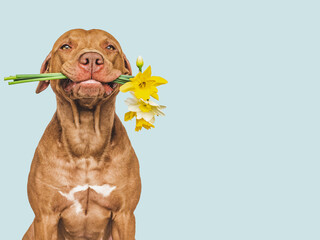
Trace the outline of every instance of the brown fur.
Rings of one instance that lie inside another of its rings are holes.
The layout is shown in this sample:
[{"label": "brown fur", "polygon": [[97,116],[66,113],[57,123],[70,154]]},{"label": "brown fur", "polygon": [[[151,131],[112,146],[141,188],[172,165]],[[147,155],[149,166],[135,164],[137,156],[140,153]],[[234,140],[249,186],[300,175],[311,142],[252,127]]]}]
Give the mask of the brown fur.
[{"label": "brown fur", "polygon": [[[35,214],[35,219],[23,238],[23,240],[116,240],[135,240],[135,221],[134,212],[140,197],[141,187],[138,161],[124,127],[115,112],[115,102],[119,87],[115,87],[114,91],[107,96],[99,91],[96,95],[87,97],[79,89],[69,93],[65,91],[62,86],[64,80],[51,80],[50,84],[56,95],[57,103],[57,110],[45,131],[34,154],[28,181],[28,195],[30,204]],[[79,56],[86,52],[96,52],[102,55],[105,61],[104,67],[94,79],[105,83],[113,80],[120,74],[131,74],[131,67],[121,49],[119,44],[113,36],[101,30],[89,30],[75,29],[64,34],[56,41],[51,52],[43,64],[41,72],[62,72],[75,82],[80,83],[88,78],[85,71],[79,70],[78,63]],[[75,197],[81,204],[83,212],[76,214],[72,205],[73,203],[60,194],[59,191],[67,193],[74,187],[87,184],[100,186],[106,184],[117,187],[108,197],[104,197],[90,188],[76,193]],[[42,92],[50,83],[40,82],[36,92]],[[105,48],[107,43],[111,43],[116,47],[116,51],[107,51]],[[72,50],[62,50],[61,45],[65,43],[72,45]],[[85,93],[92,93],[85,88]]]}]

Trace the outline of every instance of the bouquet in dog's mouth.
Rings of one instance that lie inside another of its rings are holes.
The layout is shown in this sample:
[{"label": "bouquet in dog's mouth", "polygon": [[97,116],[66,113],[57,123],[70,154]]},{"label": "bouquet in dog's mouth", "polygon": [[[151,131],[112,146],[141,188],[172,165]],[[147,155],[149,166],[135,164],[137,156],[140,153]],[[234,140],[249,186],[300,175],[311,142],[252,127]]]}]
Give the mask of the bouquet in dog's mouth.
[{"label": "bouquet in dog's mouth", "polygon": [[[125,113],[124,119],[126,122],[136,117],[136,122],[135,131],[139,131],[143,128],[147,129],[154,128],[155,116],[163,116],[165,115],[161,110],[166,107],[149,100],[151,97],[159,101],[158,91],[157,87],[168,82],[164,78],[157,76],[151,76],[151,65],[142,73],[143,59],[139,56],[136,62],[137,67],[139,68],[139,72],[136,76],[126,75],[121,75],[109,84],[117,83],[123,85],[119,88],[121,92],[129,92],[132,94],[132,98],[128,98],[124,101],[128,106],[129,112]],[[10,85],[22,83],[41,81],[48,81],[62,79],[66,79],[66,81],[70,81],[67,76],[61,73],[45,73],[41,74],[21,74],[4,78],[5,81],[10,80],[8,83]]]},{"label": "bouquet in dog's mouth", "polygon": [[[5,77],[4,79],[5,81],[9,80],[13,80],[7,83],[10,85],[22,83],[30,82],[43,81],[47,81],[61,79],[68,79],[68,77],[61,73],[45,73],[41,74],[21,74],[13,76]],[[113,82],[121,84],[127,83],[129,80],[129,79],[134,77],[135,76],[125,75],[120,75],[117,79],[113,81]]]}]

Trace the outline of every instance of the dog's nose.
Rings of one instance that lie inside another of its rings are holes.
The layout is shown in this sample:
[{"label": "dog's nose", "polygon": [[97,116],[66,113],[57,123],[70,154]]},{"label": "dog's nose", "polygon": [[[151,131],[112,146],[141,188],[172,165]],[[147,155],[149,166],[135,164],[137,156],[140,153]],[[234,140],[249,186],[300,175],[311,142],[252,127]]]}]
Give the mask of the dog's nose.
[{"label": "dog's nose", "polygon": [[83,54],[82,54],[79,59],[79,63],[81,67],[90,72],[96,72],[102,69],[103,67],[104,61],[103,56],[98,53],[92,52],[88,52]]}]

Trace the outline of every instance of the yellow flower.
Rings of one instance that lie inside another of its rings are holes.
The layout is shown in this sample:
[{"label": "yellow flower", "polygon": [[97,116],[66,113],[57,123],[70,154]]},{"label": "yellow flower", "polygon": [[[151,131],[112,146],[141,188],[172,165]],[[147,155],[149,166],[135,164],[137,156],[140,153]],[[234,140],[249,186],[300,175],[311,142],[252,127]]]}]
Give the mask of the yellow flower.
[{"label": "yellow flower", "polygon": [[128,108],[130,112],[126,113],[125,117],[125,121],[127,119],[129,120],[136,116],[138,120],[139,119],[143,119],[149,123],[153,123],[155,115],[160,116],[158,115],[164,116],[165,114],[160,110],[166,108],[165,106],[161,105],[159,105],[151,101],[146,101],[142,99],[140,99],[136,98],[133,94],[133,98],[128,98],[124,101],[128,106]]},{"label": "yellow flower", "polygon": [[139,72],[135,77],[130,79],[130,81],[121,86],[120,89],[121,92],[133,91],[135,96],[140,99],[140,98],[144,100],[148,100],[151,96],[159,101],[159,97],[157,93],[158,91],[157,86],[164,84],[168,83],[166,82],[168,81],[163,78],[158,76],[151,76],[151,66],[149,66],[143,73]]},{"label": "yellow flower", "polygon": [[142,127],[148,130],[152,127],[153,129],[154,127],[154,125],[149,122],[145,121],[142,117],[141,119],[136,119],[136,124],[135,131],[139,131],[143,128]]}]

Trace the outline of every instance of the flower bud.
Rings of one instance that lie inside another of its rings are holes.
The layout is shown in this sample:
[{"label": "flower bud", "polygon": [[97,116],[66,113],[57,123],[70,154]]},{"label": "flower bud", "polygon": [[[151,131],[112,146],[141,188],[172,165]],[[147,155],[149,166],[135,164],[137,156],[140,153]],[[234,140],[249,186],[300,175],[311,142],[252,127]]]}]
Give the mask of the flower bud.
[{"label": "flower bud", "polygon": [[143,58],[140,56],[137,58],[136,65],[139,69],[140,72],[142,72],[142,66],[144,65]]}]

